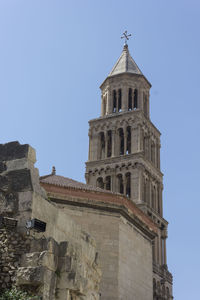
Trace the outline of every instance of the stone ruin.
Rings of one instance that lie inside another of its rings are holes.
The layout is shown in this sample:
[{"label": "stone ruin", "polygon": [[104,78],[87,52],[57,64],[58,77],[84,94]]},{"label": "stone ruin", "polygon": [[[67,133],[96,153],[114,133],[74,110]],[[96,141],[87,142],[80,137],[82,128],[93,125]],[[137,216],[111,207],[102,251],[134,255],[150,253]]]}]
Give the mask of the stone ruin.
[{"label": "stone ruin", "polygon": [[[34,149],[27,145],[21,145],[17,142],[6,143],[0,145],[0,292],[13,286],[30,291],[44,300],[51,300],[55,299],[66,300],[75,300],[80,299],[95,300],[99,299],[99,285],[101,277],[101,272],[98,263],[98,256],[94,239],[85,232],[66,214],[55,205],[48,200],[46,193],[40,185],[38,170],[33,166],[36,160]],[[39,232],[32,229],[29,231],[26,227],[26,222],[35,218],[47,223],[45,232]]]}]

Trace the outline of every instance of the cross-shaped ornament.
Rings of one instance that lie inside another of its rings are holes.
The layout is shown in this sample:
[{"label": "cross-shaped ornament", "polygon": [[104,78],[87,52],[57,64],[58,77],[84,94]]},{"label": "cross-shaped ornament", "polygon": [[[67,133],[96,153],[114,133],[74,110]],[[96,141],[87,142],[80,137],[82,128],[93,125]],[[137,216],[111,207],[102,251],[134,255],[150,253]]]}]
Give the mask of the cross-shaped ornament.
[{"label": "cross-shaped ornament", "polygon": [[125,45],[127,45],[127,40],[129,40],[129,38],[131,35],[132,34],[127,34],[127,31],[126,31],[122,34],[121,39],[123,39],[124,37],[125,41]]}]

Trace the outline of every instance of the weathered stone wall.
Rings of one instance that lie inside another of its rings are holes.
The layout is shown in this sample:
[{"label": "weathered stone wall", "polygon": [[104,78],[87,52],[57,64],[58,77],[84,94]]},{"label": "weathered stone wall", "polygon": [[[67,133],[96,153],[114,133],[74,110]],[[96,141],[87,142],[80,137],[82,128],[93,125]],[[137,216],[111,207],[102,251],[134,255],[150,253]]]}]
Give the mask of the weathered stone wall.
[{"label": "weathered stone wall", "polygon": [[10,230],[6,228],[2,228],[1,230],[0,228],[0,287],[3,288],[10,288],[16,281],[16,271],[18,270],[19,264],[19,260],[22,255],[30,250],[30,240],[27,238],[23,236],[16,230]]},{"label": "weathered stone wall", "polygon": [[[47,199],[46,192],[40,187],[38,171],[34,168],[35,158],[35,152],[29,145],[23,145],[16,142],[0,145],[0,217],[6,218],[10,218],[17,221],[17,227],[12,228],[6,227],[6,224],[0,222],[0,290],[11,287],[13,284],[32,291],[36,294],[42,296],[42,300],[75,300],[80,299],[95,300],[99,300],[99,292],[98,292],[101,273],[98,265],[95,241],[87,233],[82,231],[80,226],[76,225],[68,215],[59,209]],[[36,218],[46,222],[46,231],[41,233],[31,230],[30,236],[27,236],[26,221]]]},{"label": "weathered stone wall", "polygon": [[89,209],[75,207],[77,208],[70,207],[68,205],[65,209],[68,214],[75,220],[75,222],[80,224],[84,230],[88,232],[95,238],[99,255],[99,261],[101,266],[102,272],[102,279],[100,284],[100,288],[101,300],[115,300],[119,299],[118,292],[119,287],[118,276],[119,268],[118,270],[119,248],[119,227],[120,217],[118,214],[114,214],[107,212],[103,212],[93,211]]},{"label": "weathered stone wall", "polygon": [[101,211],[101,212],[94,209],[67,205],[66,206],[59,204],[75,221],[81,225],[83,229],[90,233],[95,238],[97,245],[97,249],[99,253],[99,259],[102,269],[102,278],[100,286],[101,300],[131,300],[135,299],[140,300],[148,300],[153,299],[153,288],[152,284],[153,280],[152,273],[152,245],[151,240],[147,238],[147,236],[137,229],[137,227],[130,223],[118,213]]}]

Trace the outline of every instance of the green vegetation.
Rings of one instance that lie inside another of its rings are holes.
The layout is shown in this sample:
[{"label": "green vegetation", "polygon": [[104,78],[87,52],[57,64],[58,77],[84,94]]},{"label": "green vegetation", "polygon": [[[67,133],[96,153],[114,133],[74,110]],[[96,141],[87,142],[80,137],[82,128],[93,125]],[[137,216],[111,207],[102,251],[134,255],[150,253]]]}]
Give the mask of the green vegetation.
[{"label": "green vegetation", "polygon": [[11,288],[13,289],[8,289],[2,292],[4,293],[0,294],[0,300],[38,300],[42,299],[40,297],[31,295],[27,292],[20,290],[15,287]]}]

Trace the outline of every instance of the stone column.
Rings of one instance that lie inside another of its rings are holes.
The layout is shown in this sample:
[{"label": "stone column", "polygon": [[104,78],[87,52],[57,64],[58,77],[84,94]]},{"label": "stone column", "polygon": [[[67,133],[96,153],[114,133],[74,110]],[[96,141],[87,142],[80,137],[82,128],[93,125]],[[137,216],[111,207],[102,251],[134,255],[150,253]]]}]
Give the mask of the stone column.
[{"label": "stone column", "polygon": [[160,208],[161,212],[160,213],[162,217],[163,215],[163,203],[162,196],[163,190],[163,186],[161,186],[160,189]]},{"label": "stone column", "polygon": [[149,119],[150,106],[149,95],[150,97],[149,92],[150,91],[146,91],[147,99],[147,114]]},{"label": "stone column", "polygon": [[97,132],[94,132],[90,137],[90,160],[98,160],[99,158],[100,153],[99,152],[100,147],[99,142],[99,136]]},{"label": "stone column", "polygon": [[142,167],[139,167],[139,175],[138,190],[138,203],[142,203],[144,199],[142,199],[143,195],[144,185],[143,170]]},{"label": "stone column", "polygon": [[112,150],[111,157],[112,157],[116,156],[115,149],[116,137],[116,133],[115,129],[112,129],[111,132],[112,132],[111,135],[112,139],[111,137],[112,143],[112,149],[111,152]]},{"label": "stone column", "polygon": [[108,88],[107,93],[107,102],[108,110],[108,114],[112,114],[113,108],[112,97],[112,93],[110,88]]},{"label": "stone column", "polygon": [[89,139],[89,148],[88,157],[88,161],[91,161],[92,159],[92,154],[91,156],[92,152],[91,154],[92,150],[92,135],[91,130],[90,128],[88,133]]},{"label": "stone column", "polygon": [[139,194],[140,186],[139,181],[140,183],[140,173],[138,169],[136,168],[135,167],[131,173],[131,197],[136,203],[140,202]]},{"label": "stone column", "polygon": [[160,142],[157,146],[157,151],[158,151],[157,155],[158,163],[157,165],[160,170],[160,149],[161,147]]},{"label": "stone column", "polygon": [[138,134],[139,134],[137,125],[133,125],[131,128],[131,153],[134,153],[138,151]]},{"label": "stone column", "polygon": [[167,265],[167,261],[166,248],[166,236],[164,239],[164,264]]},{"label": "stone column", "polygon": [[138,108],[142,110],[143,110],[143,91],[140,87],[140,89],[138,89]]},{"label": "stone column", "polygon": [[127,86],[124,86],[122,89],[122,109],[123,113],[124,111],[128,111],[128,90]]},{"label": "stone column", "polygon": [[103,95],[101,95],[101,116],[105,115],[104,114],[104,104]]}]

